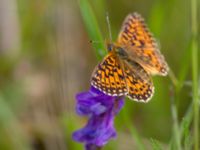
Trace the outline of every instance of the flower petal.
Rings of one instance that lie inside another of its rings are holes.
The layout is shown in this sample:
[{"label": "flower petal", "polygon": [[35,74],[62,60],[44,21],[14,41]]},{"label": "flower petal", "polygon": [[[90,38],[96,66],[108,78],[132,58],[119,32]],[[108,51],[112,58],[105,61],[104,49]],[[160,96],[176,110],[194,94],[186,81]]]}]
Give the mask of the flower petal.
[{"label": "flower petal", "polygon": [[93,87],[91,87],[90,91],[77,94],[76,99],[77,99],[77,103],[76,110],[79,115],[87,115],[89,118],[88,123],[82,128],[78,130],[73,133],[73,139],[76,141],[85,143],[86,147],[95,146],[93,145],[100,146],[100,147],[106,144],[110,139],[115,138],[117,134],[114,127],[114,119],[115,115],[117,115],[121,109],[124,103],[123,101],[123,97],[114,97],[106,95]]}]

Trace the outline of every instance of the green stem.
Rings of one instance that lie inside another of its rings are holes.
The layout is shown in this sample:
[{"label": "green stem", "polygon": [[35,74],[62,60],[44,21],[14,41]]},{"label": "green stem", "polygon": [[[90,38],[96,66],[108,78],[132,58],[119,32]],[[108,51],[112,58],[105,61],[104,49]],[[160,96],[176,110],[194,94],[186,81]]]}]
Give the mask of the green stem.
[{"label": "green stem", "polygon": [[178,81],[172,70],[170,69],[169,73],[169,77],[171,80],[175,88],[176,86],[177,88],[178,82]]},{"label": "green stem", "polygon": [[199,136],[199,131],[198,127],[199,119],[199,110],[198,93],[198,50],[197,35],[198,31],[197,24],[197,9],[198,3],[197,5],[197,0],[191,0],[191,17],[192,29],[191,27],[192,33],[192,80],[193,96],[193,100],[194,118],[194,148],[195,150],[199,150],[199,140],[198,142]]},{"label": "green stem", "polygon": [[[180,124],[180,131],[179,136],[180,134],[180,141],[183,137],[184,131],[184,120],[188,120],[187,121],[188,125],[190,125],[192,121],[193,115],[193,108],[192,110],[193,105],[191,104],[188,108],[188,109],[184,115],[184,119],[183,118]],[[172,147],[173,143],[174,136],[173,136],[170,141],[169,146],[170,147]],[[173,118],[175,118],[174,116]]]},{"label": "green stem", "polygon": [[180,131],[178,122],[177,111],[174,101],[175,97],[174,90],[173,86],[170,90],[171,104],[171,108],[173,123],[174,123],[173,126],[174,133],[174,137],[176,144],[176,148],[177,150],[181,150],[181,144]]}]

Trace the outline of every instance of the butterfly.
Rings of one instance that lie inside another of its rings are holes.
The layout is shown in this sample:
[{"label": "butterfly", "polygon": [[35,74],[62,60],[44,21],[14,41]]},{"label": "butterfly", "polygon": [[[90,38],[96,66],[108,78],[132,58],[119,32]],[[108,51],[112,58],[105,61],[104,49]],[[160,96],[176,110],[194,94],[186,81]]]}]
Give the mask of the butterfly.
[{"label": "butterfly", "polygon": [[157,43],[144,22],[144,19],[137,13],[132,13],[127,16],[124,21],[120,32],[116,42],[108,42],[107,45],[108,54],[104,58],[96,67],[93,72],[91,78],[91,85],[106,94],[112,96],[127,96],[131,99],[140,102],[148,102],[154,94],[154,88],[151,76],[156,75],[166,76],[168,74],[169,68],[165,60],[158,47]]}]

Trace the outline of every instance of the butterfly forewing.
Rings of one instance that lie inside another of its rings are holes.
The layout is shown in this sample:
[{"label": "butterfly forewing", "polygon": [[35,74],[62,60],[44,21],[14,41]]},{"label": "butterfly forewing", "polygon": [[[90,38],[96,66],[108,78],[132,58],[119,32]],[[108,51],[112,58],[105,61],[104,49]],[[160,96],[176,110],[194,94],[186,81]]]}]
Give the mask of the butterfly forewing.
[{"label": "butterfly forewing", "polygon": [[126,83],[124,77],[123,71],[117,56],[113,53],[110,52],[103,60],[95,69],[92,75],[91,81],[91,85],[98,89],[106,94],[113,96],[117,96],[126,95],[127,91],[127,88]]},{"label": "butterfly forewing", "polygon": [[121,31],[118,37],[117,43],[121,45],[126,51],[131,59],[137,62],[150,74],[155,74],[166,75],[168,71],[168,66],[159,50],[156,42],[154,38],[150,32],[144,22],[144,20],[139,14],[135,13],[128,15],[123,23]]},{"label": "butterfly forewing", "polygon": [[147,73],[138,63],[130,61],[122,61],[124,62],[123,67],[124,65],[124,70],[125,78],[128,90],[128,92],[127,96],[131,99],[135,100],[136,101],[144,102],[148,102],[152,96],[154,92],[154,87],[152,81],[150,77]]},{"label": "butterfly forewing", "polygon": [[125,19],[122,25],[122,27],[120,33],[118,37],[118,42],[123,45],[126,45],[131,44],[132,46],[143,47],[157,47],[157,42],[156,44],[155,40],[149,31],[145,23],[144,24],[144,19],[137,13],[131,13],[133,14],[129,14]]}]

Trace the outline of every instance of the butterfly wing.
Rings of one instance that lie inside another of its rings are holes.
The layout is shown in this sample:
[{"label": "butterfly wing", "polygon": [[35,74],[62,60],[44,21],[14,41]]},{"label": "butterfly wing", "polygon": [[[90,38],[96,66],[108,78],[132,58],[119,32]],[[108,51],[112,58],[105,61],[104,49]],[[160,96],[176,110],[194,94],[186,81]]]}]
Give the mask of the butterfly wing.
[{"label": "butterfly wing", "polygon": [[135,13],[131,14],[129,14],[124,21],[121,31],[118,37],[117,43],[123,47],[127,52],[131,59],[132,59],[140,64],[148,73],[152,74],[167,75],[168,70],[168,66],[158,48],[157,43],[145,24],[143,19],[139,14]]},{"label": "butterfly wing", "polygon": [[151,98],[153,95],[154,91],[154,87],[151,79],[147,72],[137,63],[133,61],[125,61],[127,60],[123,61],[123,65],[125,77],[126,82],[128,90],[128,94],[127,95],[129,98],[139,102],[148,102]]},{"label": "butterfly wing", "polygon": [[97,65],[92,75],[91,80],[91,85],[98,89],[107,95],[116,96],[126,95],[127,91],[126,83],[124,78],[124,74],[121,66],[117,56],[114,53],[110,52],[103,60],[102,62]]}]

